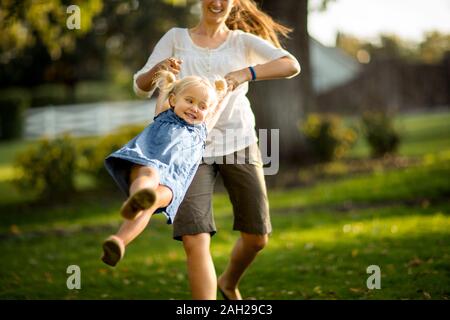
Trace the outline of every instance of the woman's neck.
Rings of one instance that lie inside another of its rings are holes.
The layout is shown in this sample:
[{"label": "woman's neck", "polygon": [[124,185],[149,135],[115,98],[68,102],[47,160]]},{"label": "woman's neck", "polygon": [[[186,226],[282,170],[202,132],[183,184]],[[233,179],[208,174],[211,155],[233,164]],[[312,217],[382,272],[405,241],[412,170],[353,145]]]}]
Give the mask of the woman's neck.
[{"label": "woman's neck", "polygon": [[214,38],[228,33],[231,30],[224,23],[216,24],[209,24],[205,21],[201,21],[199,24],[191,29],[191,32],[199,35],[208,37],[209,38]]}]

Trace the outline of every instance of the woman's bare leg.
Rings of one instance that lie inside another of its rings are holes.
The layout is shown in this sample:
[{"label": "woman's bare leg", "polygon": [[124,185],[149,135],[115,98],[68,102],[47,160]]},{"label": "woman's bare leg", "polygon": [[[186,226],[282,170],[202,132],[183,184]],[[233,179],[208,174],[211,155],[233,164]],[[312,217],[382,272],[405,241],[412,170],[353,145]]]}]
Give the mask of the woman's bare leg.
[{"label": "woman's bare leg", "polygon": [[217,292],[217,283],[215,270],[212,258],[210,252],[210,233],[200,233],[202,234],[190,235],[185,235],[182,239],[187,258],[187,264],[189,281],[191,289],[192,297],[195,300],[216,300]]},{"label": "woman's bare leg", "polygon": [[224,272],[218,277],[218,286],[230,300],[241,300],[242,298],[238,289],[239,282],[245,271],[254,260],[260,250],[264,248],[268,241],[268,235],[257,235],[241,232],[241,236],[237,241],[233,249],[230,260]]}]

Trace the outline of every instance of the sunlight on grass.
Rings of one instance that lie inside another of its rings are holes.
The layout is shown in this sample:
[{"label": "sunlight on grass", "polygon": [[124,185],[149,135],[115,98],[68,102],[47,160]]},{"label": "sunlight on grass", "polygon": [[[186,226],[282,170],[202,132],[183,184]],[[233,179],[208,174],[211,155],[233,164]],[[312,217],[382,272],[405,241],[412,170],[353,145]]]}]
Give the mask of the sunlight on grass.
[{"label": "sunlight on grass", "polygon": [[443,153],[441,157],[437,156],[427,156],[425,159],[426,165],[397,170],[382,171],[378,171],[368,174],[363,174],[334,181],[326,181],[312,187],[287,190],[273,191],[269,193],[269,198],[271,209],[285,209],[291,207],[302,207],[314,205],[336,204],[346,202],[360,203],[375,202],[381,200],[402,200],[429,197],[442,197],[450,188],[450,181],[448,178],[450,174],[450,161],[446,159],[448,153]]},{"label": "sunlight on grass", "polygon": [[329,245],[333,246],[341,242],[355,242],[385,238],[399,238],[407,236],[424,234],[431,233],[445,234],[450,237],[450,217],[446,216],[443,213],[439,212],[431,216],[412,215],[407,217],[394,217],[365,220],[360,220],[355,222],[345,223],[341,222],[333,225],[320,226],[308,229],[302,230],[295,229],[291,230],[285,230],[279,235],[273,237],[270,247],[273,250],[294,245],[304,245],[306,249],[311,248],[316,245]]}]

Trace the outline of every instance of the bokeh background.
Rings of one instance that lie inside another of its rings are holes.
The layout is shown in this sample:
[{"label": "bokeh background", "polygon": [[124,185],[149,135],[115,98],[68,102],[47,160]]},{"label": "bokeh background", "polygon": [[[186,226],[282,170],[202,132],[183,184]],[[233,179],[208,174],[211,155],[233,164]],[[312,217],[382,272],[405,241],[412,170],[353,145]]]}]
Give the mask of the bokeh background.
[{"label": "bokeh background", "polygon": [[[274,230],[269,245],[260,255],[241,283],[241,292],[248,299],[448,299],[450,295],[450,176],[450,24],[450,7],[448,1],[308,0],[255,1],[276,19],[295,29],[283,45],[298,58],[302,67],[302,74],[294,79],[252,83],[249,95],[259,129],[279,129],[281,162],[278,174],[266,176]],[[194,26],[198,19],[198,0],[154,0],[26,1],[1,0],[0,16],[0,299],[190,299],[183,245],[171,239],[171,229],[160,215],[153,217],[149,227],[128,249],[125,258],[116,268],[109,268],[100,261],[102,240],[118,228],[121,221],[118,209],[124,199],[103,168],[103,158],[130,139],[153,119],[154,100],[137,100],[132,90],[132,75],[144,65],[156,42],[171,27]],[[219,178],[213,203],[218,232],[213,238],[211,250],[218,274],[223,271],[237,234],[232,231],[232,207]],[[82,271],[80,290],[69,290],[66,285],[68,265],[79,265]],[[381,289],[368,289],[366,282],[370,264],[381,268]],[[81,29],[67,29],[68,7],[73,4],[80,6]]]}]

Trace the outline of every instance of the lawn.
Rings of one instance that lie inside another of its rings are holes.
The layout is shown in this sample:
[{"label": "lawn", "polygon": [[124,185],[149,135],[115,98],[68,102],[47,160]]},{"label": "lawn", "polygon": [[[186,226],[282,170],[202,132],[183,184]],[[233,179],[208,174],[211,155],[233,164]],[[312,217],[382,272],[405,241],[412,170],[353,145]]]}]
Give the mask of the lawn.
[{"label": "lawn", "polygon": [[[268,190],[274,231],[267,248],[258,256],[257,261],[248,271],[240,287],[244,297],[252,299],[448,299],[450,295],[450,160],[449,113],[406,116],[400,120],[407,128],[401,154],[417,160],[413,164],[402,168],[381,167],[370,172],[355,174],[345,174],[333,179],[327,178],[302,187]],[[41,204],[32,202],[33,196],[24,197],[12,189],[8,181],[14,174],[10,163],[14,153],[24,148],[23,143],[0,144],[0,249],[1,257],[0,280],[0,299],[190,299],[184,253],[181,243],[171,240],[171,227],[166,225],[162,216],[154,216],[150,226],[128,249],[124,260],[115,268],[104,266],[100,260],[102,240],[120,225],[118,210],[121,200],[119,194],[95,193],[85,190],[76,195],[69,203]],[[219,232],[214,236],[211,249],[218,274],[224,269],[237,233],[231,231],[232,213],[227,194],[217,193],[214,198],[214,211]],[[80,290],[68,290],[66,286],[67,275],[66,270],[69,265],[79,265],[82,273]],[[365,282],[370,275],[365,271],[369,265],[378,265],[381,270],[381,289],[368,290]],[[354,154],[363,156],[366,148],[360,141]]]}]

